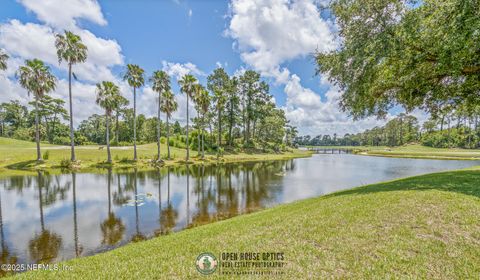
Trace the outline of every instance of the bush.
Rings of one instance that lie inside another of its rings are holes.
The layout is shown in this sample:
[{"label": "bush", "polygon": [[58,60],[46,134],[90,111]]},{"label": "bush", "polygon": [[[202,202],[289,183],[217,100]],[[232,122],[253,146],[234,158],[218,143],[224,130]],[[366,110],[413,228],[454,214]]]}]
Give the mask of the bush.
[{"label": "bush", "polygon": [[70,143],[70,139],[69,137],[57,136],[53,139],[53,143],[59,145],[69,145]]},{"label": "bush", "polygon": [[48,160],[49,158],[49,150],[48,150],[44,152],[42,157],[44,160]]},{"label": "bush", "polygon": [[27,128],[19,128],[13,132],[13,138],[20,140],[30,141],[34,141],[35,139],[35,137],[32,138],[30,132],[31,131]]},{"label": "bush", "polygon": [[60,162],[60,167],[65,168],[70,168],[72,167],[72,163],[71,160],[67,159],[62,159]]}]

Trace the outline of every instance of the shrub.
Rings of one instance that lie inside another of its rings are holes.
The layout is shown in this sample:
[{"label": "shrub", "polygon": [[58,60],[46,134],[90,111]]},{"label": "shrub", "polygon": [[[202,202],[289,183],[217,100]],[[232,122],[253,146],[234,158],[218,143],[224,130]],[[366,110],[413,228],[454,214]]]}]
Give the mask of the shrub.
[{"label": "shrub", "polygon": [[20,140],[31,141],[35,140],[34,136],[32,139],[30,132],[31,131],[27,128],[19,128],[13,132],[13,138]]},{"label": "shrub", "polygon": [[42,157],[44,160],[48,160],[49,158],[49,150],[48,150],[44,152]]},{"label": "shrub", "polygon": [[53,143],[59,145],[69,145],[70,143],[70,139],[69,137],[57,136],[53,139]]},{"label": "shrub", "polygon": [[62,159],[60,162],[60,166],[63,168],[69,168],[73,165],[72,164],[71,160],[67,159]]}]

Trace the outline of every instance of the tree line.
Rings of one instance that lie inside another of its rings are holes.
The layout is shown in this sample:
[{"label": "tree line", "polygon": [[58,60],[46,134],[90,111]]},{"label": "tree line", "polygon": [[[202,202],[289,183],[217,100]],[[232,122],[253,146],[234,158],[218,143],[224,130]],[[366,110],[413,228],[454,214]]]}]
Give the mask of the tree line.
[{"label": "tree line", "polygon": [[445,114],[440,116],[432,116],[422,124],[419,123],[416,117],[402,113],[388,122],[383,126],[378,126],[356,134],[346,134],[342,137],[336,134],[330,135],[317,135],[313,137],[309,135],[299,136],[294,139],[294,145],[311,146],[387,146],[392,147],[415,143],[419,143],[425,146],[440,148],[458,148],[475,149],[480,148],[480,110],[473,115],[468,112],[456,111],[449,111]]},{"label": "tree line", "polygon": [[[30,140],[34,139],[37,145],[37,160],[41,161],[40,141],[58,144],[69,144],[71,148],[71,161],[75,161],[75,145],[90,144],[107,144],[107,162],[111,162],[110,145],[134,144],[133,159],[137,160],[137,143],[157,142],[157,160],[162,161],[160,143],[164,141],[167,145],[167,159],[171,159],[170,146],[185,147],[187,151],[186,160],[190,159],[190,148],[196,149],[203,160],[206,150],[215,152],[220,156],[225,150],[238,151],[244,149],[261,149],[265,151],[276,151],[285,150],[292,142],[297,133],[296,128],[290,125],[283,110],[277,108],[270,93],[268,84],[262,80],[260,74],[250,69],[238,76],[229,76],[223,68],[217,68],[208,76],[206,85],[202,85],[194,75],[186,74],[178,80],[180,93],[186,95],[186,125],[182,127],[177,121],[171,126],[172,115],[178,108],[176,97],[171,87],[171,77],[163,70],[154,71],[150,77],[146,77],[145,71],[138,65],[127,64],[125,74],[121,77],[133,89],[133,108],[128,107],[130,102],[121,95],[119,86],[111,81],[102,81],[96,84],[96,104],[105,110],[103,115],[95,114],[82,121],[76,131],[73,126],[72,78],[78,79],[72,69],[76,64],[85,62],[89,51],[79,36],[69,31],[55,35],[55,42],[59,63],[65,62],[68,67],[69,95],[67,111],[64,107],[65,100],[53,98],[48,94],[56,89],[57,79],[52,73],[48,65],[38,59],[26,60],[16,73],[19,83],[34,98],[30,104],[34,109],[30,112],[27,107],[14,100],[0,105],[1,136]],[[157,116],[149,119],[142,114],[137,115],[136,101],[138,92],[147,82],[158,95]],[[6,70],[8,55],[0,49],[0,70]],[[191,102],[195,106],[196,115],[192,116],[188,109]],[[165,116],[165,122],[161,118],[162,112]]]}]

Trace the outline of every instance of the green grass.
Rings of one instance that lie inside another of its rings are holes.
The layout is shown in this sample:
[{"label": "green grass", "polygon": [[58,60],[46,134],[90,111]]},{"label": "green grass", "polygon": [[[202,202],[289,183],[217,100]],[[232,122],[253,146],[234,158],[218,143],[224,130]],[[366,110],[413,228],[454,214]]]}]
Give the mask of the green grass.
[{"label": "green grass", "polygon": [[[480,169],[432,174],[366,186],[280,206],[254,213],[160,237],[147,241],[128,245],[112,251],[89,257],[70,260],[63,264],[71,266],[72,271],[46,271],[16,275],[21,279],[120,279],[207,279],[196,271],[194,261],[201,252],[212,252],[219,257],[219,252],[284,252],[287,264],[283,271],[286,279],[323,279],[328,278],[375,279],[478,279],[480,275],[480,193]],[[208,278],[228,278],[217,271]]]},{"label": "green grass", "polygon": [[[4,173],[9,175],[26,174],[20,171],[32,171],[38,169],[59,169],[61,161],[65,159],[70,159],[70,146],[51,145],[42,143],[41,148],[42,155],[48,151],[49,155],[49,159],[41,163],[35,162],[36,154],[36,143],[0,137],[0,175]],[[127,168],[135,166],[142,168],[152,168],[151,162],[156,154],[157,148],[156,143],[151,143],[137,146],[137,156],[139,160],[136,162],[133,161],[133,147],[111,147],[113,163],[113,167],[118,168]],[[248,153],[227,153],[218,161],[223,162],[257,161],[264,160],[276,160],[311,156],[310,152],[295,150],[277,154],[256,152]],[[106,146],[91,145],[87,146],[75,146],[77,160],[80,162],[79,168],[83,169],[108,166],[105,163],[107,156]],[[172,165],[184,163],[186,155],[186,149],[171,147],[171,157],[174,159],[165,161],[165,165]],[[205,160],[197,159],[197,151],[190,150],[191,163],[202,163],[217,162],[217,157],[212,154],[207,154]],[[162,157],[166,157],[167,153],[167,149],[166,145],[161,145]]]},{"label": "green grass", "polygon": [[449,148],[436,148],[428,147],[416,144],[408,144],[400,147],[372,146],[317,146],[316,148],[324,149],[340,148],[357,150],[359,154],[377,156],[397,157],[412,158],[439,159],[450,159],[473,160],[480,160],[480,149],[471,149]]}]

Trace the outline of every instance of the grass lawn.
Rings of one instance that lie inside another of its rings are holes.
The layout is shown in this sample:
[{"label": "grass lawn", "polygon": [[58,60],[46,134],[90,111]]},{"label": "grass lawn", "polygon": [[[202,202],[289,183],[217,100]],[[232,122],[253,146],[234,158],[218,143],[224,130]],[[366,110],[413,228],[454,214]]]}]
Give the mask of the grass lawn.
[{"label": "grass lawn", "polygon": [[[30,142],[0,137],[0,174],[5,173],[12,175],[19,173],[24,174],[18,170],[34,170],[38,168],[42,169],[59,168],[61,160],[66,159],[70,159],[70,147],[57,145],[46,144],[42,143],[41,148],[42,155],[48,151],[50,157],[39,165],[35,160],[36,154],[36,143]],[[119,168],[135,166],[145,168],[151,167],[150,162],[156,154],[157,148],[156,143],[151,143],[137,146],[138,161],[133,163],[133,146],[123,147],[111,147],[113,166]],[[276,154],[256,152],[254,153],[227,153],[219,160],[223,162],[257,161],[260,160],[275,160],[311,156],[310,152],[298,150],[291,150],[293,151]],[[104,166],[107,156],[106,146],[90,145],[92,146],[75,146],[77,160],[80,160],[80,168],[84,169],[87,168]],[[171,147],[171,152],[172,160],[166,160],[165,165],[171,165],[184,163],[186,155],[186,149]],[[217,162],[217,156],[212,154],[207,154],[204,162],[197,157],[197,151],[190,150],[190,154],[192,163],[209,162]],[[161,145],[162,154],[166,157],[167,151],[166,145]]]},{"label": "grass lawn", "polygon": [[[72,271],[45,271],[15,275],[22,279],[179,279],[207,279],[195,269],[195,259],[201,252],[212,252],[219,258],[221,252],[284,252],[286,265],[282,270],[286,279],[322,279],[327,278],[380,279],[404,278],[429,279],[480,279],[480,169],[432,174],[366,186],[289,204],[234,218],[133,244],[108,252],[89,257],[71,260],[63,263],[72,267]],[[210,278],[231,278],[216,271]]]},{"label": "grass lawn", "polygon": [[428,147],[416,144],[408,144],[400,147],[372,146],[316,146],[315,148],[325,149],[340,148],[357,150],[359,154],[365,155],[397,157],[415,158],[438,159],[451,159],[474,160],[480,160],[480,149],[471,149],[449,148],[436,148]]}]

